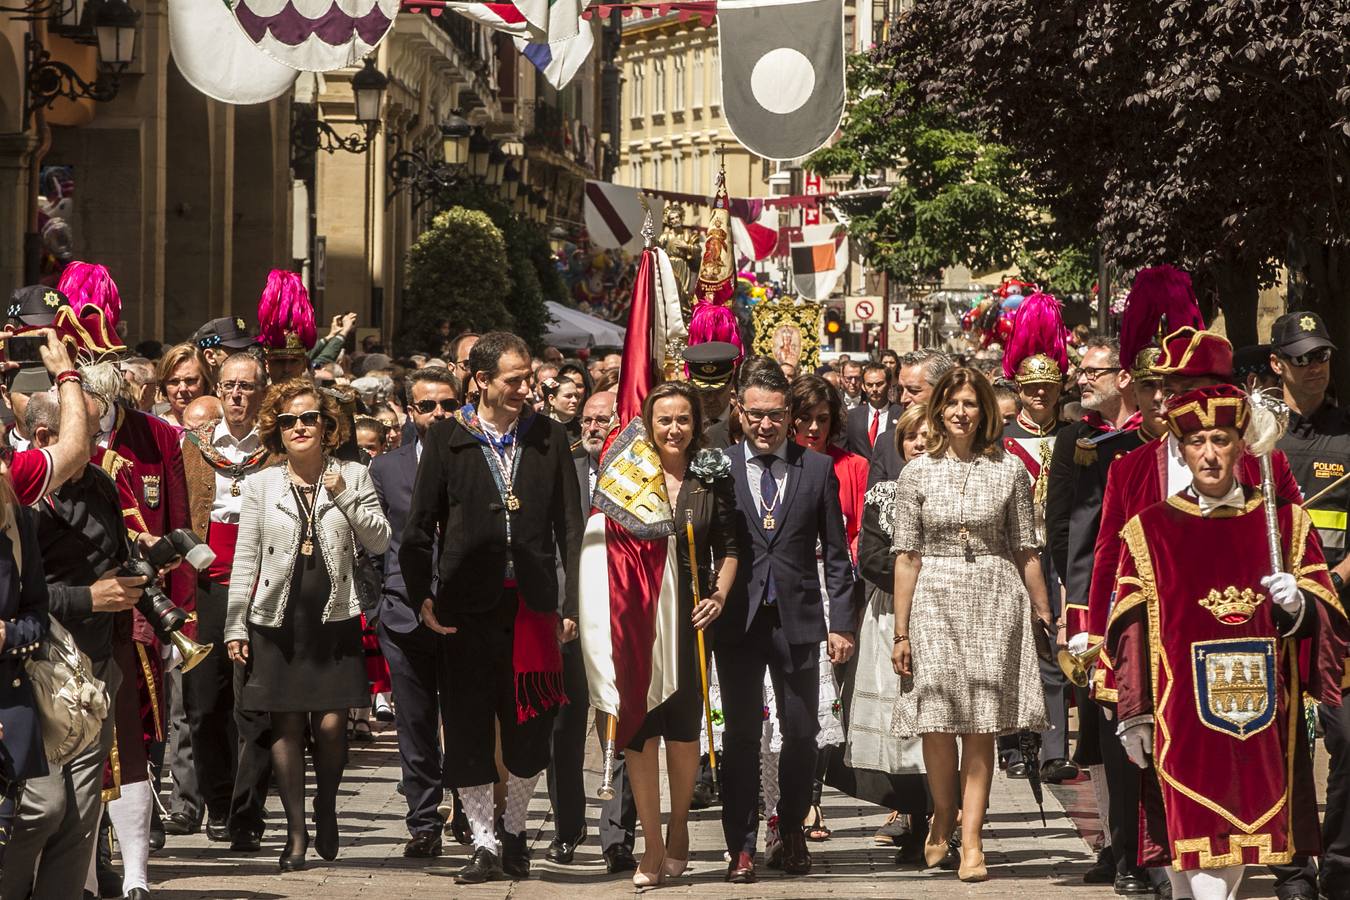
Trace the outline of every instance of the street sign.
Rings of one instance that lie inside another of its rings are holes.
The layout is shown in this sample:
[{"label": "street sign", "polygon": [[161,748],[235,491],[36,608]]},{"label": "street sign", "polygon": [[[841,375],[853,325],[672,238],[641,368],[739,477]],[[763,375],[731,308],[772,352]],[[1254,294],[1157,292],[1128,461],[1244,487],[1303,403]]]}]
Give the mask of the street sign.
[{"label": "street sign", "polygon": [[892,330],[898,332],[904,332],[912,325],[914,318],[914,309],[901,304],[892,304],[889,309],[889,323]]},{"label": "street sign", "polygon": [[882,315],[882,302],[880,297],[870,296],[854,296],[846,298],[846,319],[851,323],[881,324],[883,320]]}]

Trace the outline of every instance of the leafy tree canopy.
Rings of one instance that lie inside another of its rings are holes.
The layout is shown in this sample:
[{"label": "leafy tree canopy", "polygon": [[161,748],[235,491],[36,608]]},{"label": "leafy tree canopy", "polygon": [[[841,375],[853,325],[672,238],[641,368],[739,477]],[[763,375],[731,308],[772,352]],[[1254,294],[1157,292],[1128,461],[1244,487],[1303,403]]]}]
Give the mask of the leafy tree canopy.
[{"label": "leafy tree canopy", "polygon": [[847,175],[853,188],[866,188],[875,174],[884,172],[891,187],[885,197],[865,196],[845,204],[852,234],[861,241],[870,264],[906,284],[936,280],[941,269],[962,264],[976,271],[1000,268],[1017,263],[1057,291],[1080,291],[1090,283],[1090,260],[1052,222],[1007,147],[962,123],[955,114],[925,102],[896,103],[895,94],[911,91],[888,67],[860,54],[849,59],[849,112],[838,141],[807,159],[808,169],[828,176]]},{"label": "leafy tree canopy", "polygon": [[421,234],[408,253],[402,315],[402,345],[411,348],[424,347],[430,336],[436,335],[440,320],[449,320],[454,328],[480,332],[515,327],[514,319],[503,301],[510,289],[505,243],[501,231],[484,212],[453,206],[438,214],[428,229]]}]

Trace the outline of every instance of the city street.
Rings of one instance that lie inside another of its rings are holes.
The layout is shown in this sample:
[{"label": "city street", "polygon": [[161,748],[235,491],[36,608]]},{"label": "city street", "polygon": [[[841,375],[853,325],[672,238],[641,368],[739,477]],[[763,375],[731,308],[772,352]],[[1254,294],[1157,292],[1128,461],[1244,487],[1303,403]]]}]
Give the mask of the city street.
[{"label": "city street", "polygon": [[[404,799],[394,790],[400,776],[393,730],[377,731],[375,744],[355,746],[338,804],[343,849],[335,863],[325,863],[310,849],[308,870],[280,876],[275,863],[281,849],[281,810],[274,796],[269,804],[272,825],[260,854],[251,857],[230,852],[227,845],[207,843],[204,835],[170,839],[170,845],[151,857],[150,876],[153,896],[159,900],[274,900],[278,898],[382,898],[466,897],[471,898],[572,898],[581,890],[589,898],[632,896],[631,878],[607,875],[594,836],[579,848],[575,866],[561,867],[542,860],[553,833],[542,779],[530,812],[535,868],[531,880],[469,887],[455,884],[449,874],[468,860],[467,849],[448,840],[441,860],[406,860],[400,855],[407,836],[403,825]],[[985,885],[961,885],[952,873],[895,868],[894,851],[874,844],[872,836],[885,815],[831,790],[825,796],[826,818],[834,834],[828,842],[812,845],[815,871],[809,878],[787,878],[761,868],[757,885],[733,888],[722,881],[721,835],[717,808],[694,813],[692,874],[657,892],[663,897],[801,898],[806,897],[877,898],[942,897],[1017,898],[1099,898],[1115,896],[1109,888],[1082,885],[1081,878],[1093,859],[1087,841],[1096,841],[1098,823],[1092,812],[1092,792],[1087,781],[1046,790],[1046,827],[1042,827],[1027,783],[999,777],[995,781],[985,845],[991,878]],[[1263,870],[1251,870],[1240,897],[1269,897],[1272,880]],[[596,753],[588,762],[588,796],[592,796],[599,777]],[[445,874],[427,874],[439,865]]]}]

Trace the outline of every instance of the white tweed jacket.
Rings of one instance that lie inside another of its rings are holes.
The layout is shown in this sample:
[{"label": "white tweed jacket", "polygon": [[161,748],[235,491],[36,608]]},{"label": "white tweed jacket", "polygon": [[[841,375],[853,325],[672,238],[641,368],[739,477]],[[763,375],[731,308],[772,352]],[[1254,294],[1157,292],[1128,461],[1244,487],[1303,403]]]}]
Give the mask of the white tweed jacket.
[{"label": "white tweed jacket", "polygon": [[[241,516],[230,581],[225,640],[248,640],[247,622],[266,627],[279,627],[285,615],[290,583],[300,545],[301,523],[284,465],[275,465],[250,474],[243,483]],[[334,461],[329,464],[339,466],[346,488],[333,497],[320,484],[316,498],[317,549],[322,555],[333,587],[323,613],[323,622],[353,619],[361,612],[352,572],[359,543],[369,554],[382,555],[390,540],[391,527],[381,507],[367,468],[359,463]]]}]

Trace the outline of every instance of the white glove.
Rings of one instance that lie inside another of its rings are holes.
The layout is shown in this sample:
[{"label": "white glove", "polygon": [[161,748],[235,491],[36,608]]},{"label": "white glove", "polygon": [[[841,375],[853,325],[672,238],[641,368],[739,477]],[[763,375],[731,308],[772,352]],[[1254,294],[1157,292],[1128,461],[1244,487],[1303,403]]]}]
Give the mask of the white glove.
[{"label": "white glove", "polygon": [[1070,637],[1067,644],[1068,651],[1076,655],[1080,655],[1088,649],[1089,635],[1085,632],[1079,632]]},{"label": "white glove", "polygon": [[1120,735],[1120,740],[1130,761],[1143,770],[1149,767],[1153,744],[1153,726],[1151,722],[1140,722],[1125,729]]},{"label": "white glove", "polygon": [[1302,593],[1297,584],[1296,578],[1292,574],[1280,572],[1261,579],[1261,583],[1267,590],[1276,604],[1289,615],[1297,615],[1303,603]]}]

